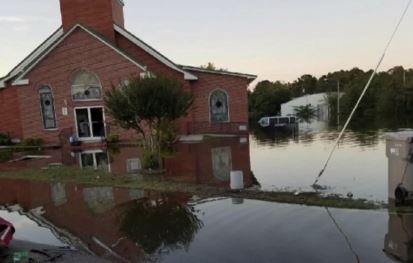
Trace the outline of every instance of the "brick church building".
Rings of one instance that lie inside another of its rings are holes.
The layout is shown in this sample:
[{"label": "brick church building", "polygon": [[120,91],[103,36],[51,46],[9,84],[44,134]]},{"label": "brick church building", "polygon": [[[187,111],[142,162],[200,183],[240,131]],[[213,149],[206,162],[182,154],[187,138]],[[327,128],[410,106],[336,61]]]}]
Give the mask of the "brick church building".
[{"label": "brick church building", "polygon": [[105,115],[103,98],[105,91],[133,77],[141,77],[147,74],[162,75],[180,81],[185,89],[194,95],[194,105],[189,115],[179,121],[180,134],[236,134],[245,133],[248,128],[248,108],[247,87],[257,76],[225,71],[211,71],[195,67],[178,65],[170,60],[124,28],[123,0],[60,0],[62,24],[55,32],[4,77],[0,79],[0,133],[8,133],[13,140],[20,140],[30,138],[42,139],[48,143],[58,143],[73,136],[82,141],[97,141],[111,134],[121,135],[121,139],[130,139],[131,131],[125,131],[115,126],[109,117]]}]

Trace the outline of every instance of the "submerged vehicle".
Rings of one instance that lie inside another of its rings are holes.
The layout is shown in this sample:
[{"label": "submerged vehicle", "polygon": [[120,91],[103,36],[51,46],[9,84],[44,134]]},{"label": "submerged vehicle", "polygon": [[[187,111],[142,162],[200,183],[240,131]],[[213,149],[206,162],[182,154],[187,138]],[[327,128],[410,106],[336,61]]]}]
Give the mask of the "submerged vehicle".
[{"label": "submerged vehicle", "polygon": [[297,124],[297,118],[294,116],[273,116],[271,117],[264,117],[259,120],[258,123],[261,127],[266,128],[280,128],[292,126]]}]

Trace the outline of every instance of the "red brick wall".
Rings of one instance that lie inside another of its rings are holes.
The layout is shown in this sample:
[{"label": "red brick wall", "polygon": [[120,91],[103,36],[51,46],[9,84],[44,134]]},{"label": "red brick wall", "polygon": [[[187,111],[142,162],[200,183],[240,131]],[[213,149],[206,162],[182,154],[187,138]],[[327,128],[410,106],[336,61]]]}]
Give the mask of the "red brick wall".
[{"label": "red brick wall", "polygon": [[[213,74],[207,73],[193,72],[198,76],[199,80],[193,83],[192,87],[195,98],[194,106],[193,119],[195,126],[199,126],[201,130],[211,129],[211,132],[222,130],[225,134],[225,130],[236,132],[239,132],[239,125],[241,124],[248,125],[248,100],[247,89],[249,82],[247,79],[225,75]],[[217,125],[210,124],[209,103],[209,96],[216,89],[224,90],[228,94],[229,100],[230,123]]]},{"label": "red brick wall", "polygon": [[[124,234],[119,229],[119,225],[125,208],[133,204],[131,201],[130,190],[113,188],[113,203],[108,203],[108,210],[100,213],[94,213],[91,208],[87,205],[83,192],[88,187],[69,184],[64,185],[67,202],[58,206],[55,205],[52,198],[51,183],[43,182],[34,182],[15,180],[2,179],[0,195],[1,204],[13,204],[18,203],[27,211],[39,207],[43,207],[46,212],[43,216],[45,218],[58,228],[64,229],[79,239],[92,251],[97,255],[118,262],[115,258],[111,258],[104,249],[93,241],[93,236],[108,246],[113,244],[119,242],[117,246],[112,249],[124,258],[131,262],[141,262],[144,252],[129,239],[124,239]],[[144,192],[145,196],[150,197],[152,193]],[[100,200],[103,207],[103,200]]]},{"label": "red brick wall", "polygon": [[112,0],[112,9],[113,19],[114,23],[122,27],[124,27],[124,23],[125,23],[124,19],[124,15],[123,6],[120,2],[120,0]]},{"label": "red brick wall", "polygon": [[[183,84],[185,89],[189,90],[195,96],[194,109],[189,116],[180,121],[180,125],[182,133],[238,133],[240,124],[248,124],[248,101],[247,88],[249,84],[249,80],[243,78],[225,75],[197,72],[193,72],[199,79],[196,81],[184,81],[182,73],[173,70],[131,42],[116,32],[116,37],[117,45],[132,55],[140,62],[148,67],[148,70],[172,78],[180,80]],[[211,92],[218,88],[224,90],[228,93],[230,105],[230,122],[233,124],[223,125],[211,125],[209,119],[209,96]]]},{"label": "red brick wall", "polygon": [[124,26],[123,7],[118,0],[97,0],[93,1],[87,0],[60,0],[63,29],[67,31],[76,24],[80,23],[93,29],[101,33],[110,39],[114,40],[114,31],[113,24],[115,23],[121,26]]},{"label": "red brick wall", "polygon": [[[172,69],[163,63],[158,60],[154,57],[118,33],[116,33],[116,42],[119,47],[123,50],[127,51],[127,53],[131,55],[138,61],[143,65],[147,66],[148,71],[153,72],[158,75],[162,75],[169,78],[179,80],[182,84],[184,89],[192,93],[192,86],[190,81],[184,81],[184,74]],[[193,119],[192,111],[189,115],[183,118],[179,122],[180,133],[186,134],[188,125]]]},{"label": "red brick wall", "polygon": [[20,111],[18,98],[17,93],[17,88],[7,87],[9,88],[0,89],[0,133],[9,134],[11,138],[21,138],[22,134],[22,129],[20,119]]},{"label": "red brick wall", "polygon": [[[5,97],[8,103],[0,106],[6,108],[1,113],[7,112],[0,122],[0,129],[12,132],[14,136],[26,138],[40,138],[50,143],[59,143],[59,134],[64,130],[72,130],[76,132],[73,107],[90,106],[104,106],[104,101],[82,102],[74,102],[71,98],[71,80],[75,72],[80,69],[84,69],[94,72],[101,80],[104,90],[107,90],[121,81],[139,75],[142,71],[135,65],[81,29],[76,29],[73,33],[39,63],[27,76],[31,85],[12,88],[0,91],[0,97]],[[133,56],[144,65],[148,66],[149,71],[179,80],[185,89],[193,94],[195,98],[193,110],[186,117],[181,119],[178,124],[181,134],[194,133],[239,133],[239,126],[248,124],[248,103],[247,92],[248,80],[242,78],[216,74],[194,72],[200,79],[196,81],[184,81],[183,74],[168,67],[120,35],[117,35],[117,45]],[[229,94],[230,114],[230,123],[226,124],[212,125],[209,120],[209,94],[217,88],[224,90]],[[38,89],[44,84],[49,85],[53,93],[58,129],[52,131],[43,129],[42,117],[40,107]],[[111,119],[106,115],[106,122],[111,134],[119,134],[124,139],[130,139],[136,137],[135,131],[126,131],[116,127]],[[62,108],[67,105],[68,109],[68,116],[63,116]],[[18,109],[17,97],[21,106],[20,113]],[[6,120],[12,116],[17,116],[11,121]],[[19,112],[21,116],[21,124],[18,123]]]},{"label": "red brick wall", "polygon": [[[74,107],[87,106],[104,106],[103,100],[91,102],[74,102],[71,98],[71,80],[75,72],[80,69],[85,69],[93,72],[99,77],[103,87],[104,92],[121,81],[138,75],[142,72],[139,68],[99,41],[81,29],[75,29],[77,30],[55,49],[30,72],[27,77],[30,81],[30,85],[17,88],[20,104],[22,105],[21,110],[23,133],[23,137],[28,138],[41,138],[48,142],[58,142],[58,135],[64,129],[75,128],[74,111]],[[53,93],[58,129],[54,131],[47,131],[43,129],[42,117],[40,108],[38,90],[42,84],[50,85]],[[68,110],[68,116],[62,116],[62,108],[67,104]],[[121,133],[125,133],[112,128],[112,132]],[[107,122],[111,122],[107,115]],[[123,136],[130,136],[129,132]]]}]

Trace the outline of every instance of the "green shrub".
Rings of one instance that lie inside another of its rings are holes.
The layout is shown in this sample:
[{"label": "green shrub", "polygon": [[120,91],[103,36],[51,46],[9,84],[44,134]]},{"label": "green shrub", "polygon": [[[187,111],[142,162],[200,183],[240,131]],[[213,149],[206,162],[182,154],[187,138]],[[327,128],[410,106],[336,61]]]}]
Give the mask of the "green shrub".
[{"label": "green shrub", "polygon": [[116,134],[110,134],[107,138],[107,143],[114,144],[119,143],[120,141],[120,135]]},{"label": "green shrub", "polygon": [[0,145],[10,145],[12,143],[10,137],[8,135],[0,133]]},{"label": "green shrub", "polygon": [[36,146],[41,146],[45,143],[44,142],[42,139],[30,138],[26,138],[28,139],[24,139],[22,143],[23,146],[33,147]]},{"label": "green shrub", "polygon": [[156,170],[160,168],[160,164],[159,162],[158,155],[152,152],[145,150],[143,153],[143,168],[147,170]]},{"label": "green shrub", "polygon": [[4,151],[0,151],[0,163],[9,161],[10,160],[13,158],[13,152],[11,150],[8,150]]}]

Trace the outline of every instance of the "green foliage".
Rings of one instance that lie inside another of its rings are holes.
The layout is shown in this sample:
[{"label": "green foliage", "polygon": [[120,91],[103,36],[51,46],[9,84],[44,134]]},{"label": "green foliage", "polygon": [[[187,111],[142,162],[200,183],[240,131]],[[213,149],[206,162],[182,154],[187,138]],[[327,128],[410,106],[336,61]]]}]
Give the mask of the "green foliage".
[{"label": "green foliage", "polygon": [[[388,122],[411,123],[413,119],[413,69],[405,70],[401,67],[394,67],[388,71],[378,73],[371,85],[358,109],[355,114],[353,123],[356,125],[364,125],[356,120],[375,122]],[[342,86],[342,90],[343,94],[340,100],[340,117],[343,119],[347,118],[361,94],[372,72],[372,71],[363,72],[359,71],[353,73]],[[328,100],[332,112],[337,112],[337,95],[330,95]],[[335,114],[332,114],[332,120],[335,121]]]},{"label": "green foliage", "polygon": [[[358,68],[354,68],[350,70],[342,70],[329,73],[318,78],[307,74],[290,83],[263,81],[258,84],[253,92],[249,92],[249,110],[253,117],[258,117],[276,115],[280,109],[280,105],[295,97],[316,93],[329,93],[328,100],[330,108],[330,112],[337,113],[337,89],[339,83],[341,96],[340,103],[340,118],[343,120],[348,117],[366,84],[372,72],[372,71],[364,71]],[[403,123],[411,123],[413,120],[413,69],[405,69],[401,66],[397,66],[387,71],[378,73],[362,102],[354,117],[354,124],[357,119],[372,122],[383,121]],[[336,114],[330,114],[331,121],[336,121]],[[362,125],[362,121],[358,124]]]},{"label": "green foliage", "polygon": [[312,121],[316,116],[317,111],[316,110],[313,106],[309,105],[305,105],[307,106],[298,106],[294,107],[294,110],[296,117],[302,121],[308,122],[308,123]]},{"label": "green foliage", "polygon": [[13,151],[11,150],[0,150],[0,163],[9,161],[10,160],[13,158]]},{"label": "green foliage", "polygon": [[111,134],[106,138],[108,139],[106,139],[109,144],[115,144],[120,142],[120,136],[117,134]]},{"label": "green foliage", "polygon": [[28,147],[38,147],[44,145],[44,143],[43,139],[31,138],[27,138],[22,141],[22,145]]},{"label": "green foliage", "polygon": [[291,91],[288,86],[280,82],[261,81],[263,82],[259,82],[253,92],[249,92],[249,110],[251,117],[260,118],[258,117],[278,115],[281,109],[281,104],[289,101],[292,97]]},{"label": "green foliage", "polygon": [[11,145],[12,143],[10,137],[8,135],[0,133],[0,145]]},{"label": "green foliage", "polygon": [[[105,99],[107,111],[113,118],[118,125],[126,129],[133,129],[142,136],[144,149],[149,153],[148,162],[151,164],[147,167],[153,168],[154,163],[152,157],[157,156],[157,165],[161,164],[160,157],[163,144],[170,142],[171,130],[175,121],[180,118],[186,116],[193,103],[193,98],[191,94],[183,89],[180,82],[163,77],[149,77],[147,78],[134,78],[130,80],[128,84],[118,88],[113,87],[111,91],[107,92]],[[169,133],[169,136],[164,135]]]},{"label": "green foliage", "polygon": [[160,165],[160,162],[159,157],[156,153],[149,150],[143,150],[143,158],[142,160],[143,168],[147,170],[154,170],[159,169]]},{"label": "green foliage", "polygon": [[223,68],[217,68],[214,63],[210,62],[209,62],[205,65],[201,65],[200,68],[203,69],[213,71],[228,71],[227,69]]},{"label": "green foliage", "polygon": [[291,84],[291,90],[293,97],[298,97],[302,96],[306,94],[313,94],[317,92],[318,91],[317,86],[318,81],[316,77],[315,77],[311,75],[307,74],[302,76],[295,81]]}]

